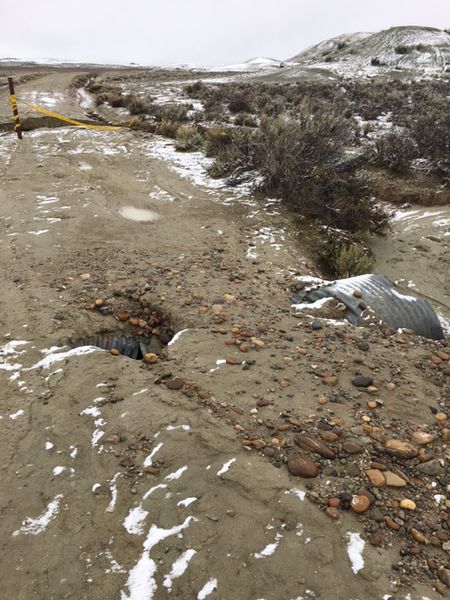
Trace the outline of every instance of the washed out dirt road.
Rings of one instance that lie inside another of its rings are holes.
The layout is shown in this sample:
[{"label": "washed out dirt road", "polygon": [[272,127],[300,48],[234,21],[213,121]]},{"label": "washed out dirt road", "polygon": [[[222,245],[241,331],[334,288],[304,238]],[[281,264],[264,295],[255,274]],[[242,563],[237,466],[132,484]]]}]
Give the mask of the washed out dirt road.
[{"label": "washed out dirt road", "polygon": [[[223,600],[326,599],[386,598],[400,586],[399,598],[437,598],[432,586],[437,577],[411,575],[410,583],[400,585],[389,569],[399,558],[400,545],[395,539],[381,547],[369,543],[364,518],[346,510],[334,521],[314,501],[315,480],[291,476],[283,463],[300,454],[292,439],[294,432],[326,422],[368,443],[363,429],[366,400],[350,383],[357,369],[370,372],[383,383],[398,369],[395,391],[381,393],[387,421],[435,428],[435,420],[427,405],[443,401],[441,375],[413,365],[444,346],[420,341],[401,347],[375,330],[360,330],[326,321],[315,331],[308,317],[295,317],[290,308],[292,274],[312,274],[306,251],[279,205],[255,201],[243,190],[234,191],[206,179],[195,156],[177,160],[166,140],[129,132],[92,132],[69,127],[28,131],[20,144],[11,134],[0,136],[0,264],[1,268],[0,419],[0,530],[2,598],[9,600],[215,598]],[[89,347],[72,348],[70,342],[105,331],[127,334],[136,330],[118,315],[141,319],[155,308],[178,335],[153,365]],[[21,93],[61,93],[56,111],[77,117],[76,99],[69,91],[72,74],[58,73],[27,82]],[[320,459],[320,468],[326,475],[321,485],[334,491],[336,478],[329,460]],[[370,341],[371,355],[361,363],[361,340]],[[334,389],[342,393],[340,401],[321,402]],[[322,371],[331,370],[340,383],[330,385]],[[337,470],[348,468],[345,453]],[[151,211],[147,222],[142,215],[134,209]],[[381,497],[381,508],[396,511]]]}]

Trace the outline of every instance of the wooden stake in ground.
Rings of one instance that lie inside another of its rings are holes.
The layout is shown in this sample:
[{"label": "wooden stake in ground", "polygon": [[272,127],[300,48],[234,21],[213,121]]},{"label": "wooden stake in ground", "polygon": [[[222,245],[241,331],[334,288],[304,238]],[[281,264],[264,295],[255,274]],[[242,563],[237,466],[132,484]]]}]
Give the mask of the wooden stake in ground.
[{"label": "wooden stake in ground", "polygon": [[9,90],[10,94],[10,101],[15,123],[14,128],[17,134],[18,139],[21,140],[23,136],[22,137],[22,132],[20,122],[17,105],[17,101],[15,95],[14,85],[12,77],[8,77]]}]

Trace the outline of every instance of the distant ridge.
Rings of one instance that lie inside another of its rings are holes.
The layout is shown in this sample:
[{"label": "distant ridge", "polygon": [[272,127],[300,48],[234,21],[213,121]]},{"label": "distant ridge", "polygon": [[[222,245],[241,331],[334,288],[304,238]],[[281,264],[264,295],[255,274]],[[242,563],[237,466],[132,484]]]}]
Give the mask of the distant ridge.
[{"label": "distant ridge", "polygon": [[370,73],[379,70],[397,70],[414,71],[422,73],[436,73],[450,71],[450,32],[429,27],[406,26],[396,27],[375,33],[361,33],[345,34],[322,42],[305,50],[293,57],[289,61],[305,67],[322,67],[344,75],[354,75],[360,72]]}]

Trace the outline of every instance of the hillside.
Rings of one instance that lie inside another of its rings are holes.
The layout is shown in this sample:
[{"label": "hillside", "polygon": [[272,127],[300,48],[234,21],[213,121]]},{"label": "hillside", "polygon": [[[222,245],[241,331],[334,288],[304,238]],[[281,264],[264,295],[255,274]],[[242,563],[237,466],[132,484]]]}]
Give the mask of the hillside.
[{"label": "hillside", "polygon": [[[289,60],[307,68],[326,68],[343,75],[370,74],[374,75],[394,70],[399,71],[414,71],[420,73],[442,73],[448,71],[450,62],[450,34],[438,29],[422,27],[406,26],[408,27],[396,27],[373,34],[363,33],[346,34],[324,41],[317,45],[309,48]],[[298,67],[293,67],[292,72],[298,71]]]}]

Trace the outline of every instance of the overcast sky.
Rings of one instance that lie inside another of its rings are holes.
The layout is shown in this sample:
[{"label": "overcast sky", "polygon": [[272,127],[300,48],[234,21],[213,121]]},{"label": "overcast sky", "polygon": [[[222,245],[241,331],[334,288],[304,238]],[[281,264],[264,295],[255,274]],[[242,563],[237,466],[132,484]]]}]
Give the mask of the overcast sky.
[{"label": "overcast sky", "polygon": [[450,28],[450,0],[190,0],[22,0],[18,2],[0,0],[0,22],[3,26],[0,36],[0,57],[41,58],[51,57],[86,61],[111,62],[125,64],[132,62],[150,65],[181,63],[204,65],[228,64],[259,56],[287,59],[308,46],[343,33],[359,31],[375,31],[395,25],[418,25]]}]

